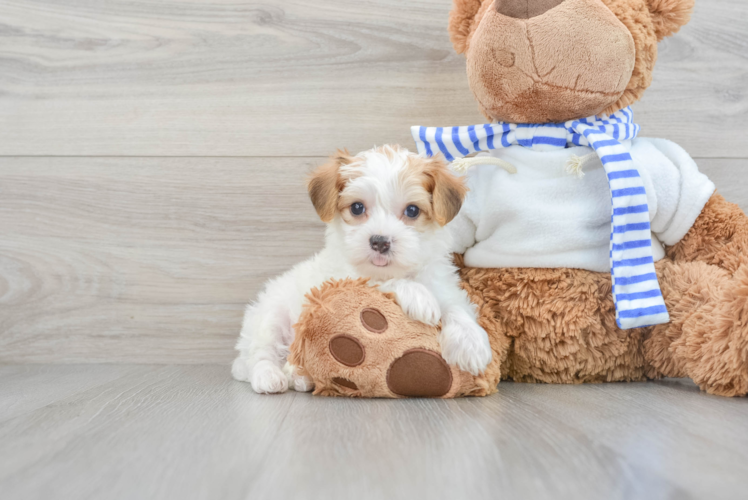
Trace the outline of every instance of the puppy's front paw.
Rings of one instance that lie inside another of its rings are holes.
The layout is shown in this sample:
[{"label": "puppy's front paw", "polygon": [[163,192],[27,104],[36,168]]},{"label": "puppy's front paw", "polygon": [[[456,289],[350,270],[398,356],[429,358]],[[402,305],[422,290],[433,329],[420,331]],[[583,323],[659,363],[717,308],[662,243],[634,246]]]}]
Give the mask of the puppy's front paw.
[{"label": "puppy's front paw", "polygon": [[277,393],[282,393],[288,391],[288,378],[281,368],[269,361],[259,361],[254,366],[251,372],[250,382],[252,387],[255,392],[268,394]]},{"label": "puppy's front paw", "polygon": [[462,370],[477,376],[485,371],[492,358],[492,352],[486,331],[466,314],[448,315],[442,326],[440,337],[440,343],[442,351],[442,357],[450,364],[456,365]]},{"label": "puppy's front paw", "polygon": [[411,318],[415,320],[435,327],[439,322],[441,318],[441,310],[437,300],[427,287],[419,283],[413,282],[408,282],[397,287],[396,294],[397,301],[405,313]]},{"label": "puppy's front paw", "polygon": [[308,377],[298,374],[295,366],[287,362],[284,367],[283,370],[287,377],[289,387],[298,392],[310,392],[314,390],[315,385],[313,381]]}]

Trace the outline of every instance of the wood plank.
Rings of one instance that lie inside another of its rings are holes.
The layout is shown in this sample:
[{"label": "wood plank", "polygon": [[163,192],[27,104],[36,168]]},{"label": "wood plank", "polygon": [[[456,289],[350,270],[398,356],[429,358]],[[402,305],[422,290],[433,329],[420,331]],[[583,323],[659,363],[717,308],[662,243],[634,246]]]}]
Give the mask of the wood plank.
[{"label": "wood plank", "polygon": [[249,386],[232,382],[226,366],[180,367],[143,366],[131,376],[66,398],[54,405],[21,418],[12,419],[0,425],[0,488],[8,498],[173,498],[177,489],[190,498],[230,498],[217,493],[256,479],[254,474],[276,434],[295,395],[291,393],[285,398],[251,399],[246,397]]},{"label": "wood plank", "polygon": [[263,282],[313,254],[322,245],[323,227],[309,202],[304,186],[305,173],[322,159],[216,159],[18,158],[2,160],[0,168],[0,226],[3,232],[0,249],[0,360],[7,362],[84,362],[107,361],[155,362],[226,362],[231,358],[245,304],[256,295]]},{"label": "wood plank", "polygon": [[[133,374],[61,399],[58,403],[0,423],[0,489],[10,498],[172,498],[221,499],[268,498],[393,498],[497,498],[572,499],[628,498],[739,499],[748,485],[748,462],[745,450],[748,400],[706,396],[688,382],[555,386],[502,383],[499,394],[486,398],[454,400],[363,400],[320,398],[291,392],[278,396],[255,395],[246,384],[231,380],[226,366],[143,366]],[[92,369],[91,365],[78,367],[84,374]]]},{"label": "wood plank", "polygon": [[748,77],[748,4],[741,0],[698,0],[690,23],[677,34],[659,43],[659,55],[651,86],[641,101],[634,106],[637,121],[642,125],[641,135],[649,137],[663,137],[679,143],[694,157],[722,158],[748,158],[745,135],[748,130],[748,98],[745,82]]},{"label": "wood plank", "polygon": [[0,365],[0,422],[28,413],[70,396],[113,381],[125,375],[140,371],[139,367],[128,365],[94,365],[82,370],[79,366],[65,365],[37,365],[26,364],[22,365]]},{"label": "wood plank", "polygon": [[[482,122],[466,80],[463,57],[453,53],[446,29],[449,0],[385,0],[352,3],[346,0],[267,0],[244,3],[222,0],[207,3],[189,0],[84,2],[79,0],[62,5],[52,0],[5,0],[0,6],[0,155],[320,156],[343,146],[358,150],[393,141],[412,146],[408,128],[413,124],[450,125]],[[748,103],[744,86],[748,75],[748,3],[742,0],[697,1],[694,19],[676,37],[663,42],[652,88],[635,108],[645,136],[671,138],[699,157],[747,157]]]},{"label": "wood plank", "polygon": [[[689,380],[665,380],[651,383],[628,384],[624,383],[580,386],[577,390],[557,391],[555,386],[538,384],[529,386],[524,390],[511,390],[518,403],[532,406],[539,415],[550,414],[598,444],[621,452],[630,462],[646,468],[654,475],[679,486],[695,498],[730,498],[731,491],[739,491],[748,485],[748,477],[742,469],[748,462],[748,436],[729,423],[722,428],[720,422],[742,421],[746,416],[748,401],[744,398],[724,398],[699,392],[698,387]],[[709,465],[703,470],[689,474],[682,473],[695,465],[695,457],[708,457]]]},{"label": "wood plank", "polygon": [[[0,246],[0,362],[39,362],[228,363],[234,354],[233,349],[245,304],[255,296],[264,282],[321,249],[324,226],[316,217],[303,187],[305,173],[322,158],[7,158],[0,160],[0,226],[4,234]],[[748,210],[748,160],[697,160],[725,196]]]},{"label": "wood plank", "polygon": [[721,159],[713,159],[697,158],[696,161],[701,172],[705,173],[715,183],[718,192],[724,196],[728,201],[738,204],[744,211],[748,212],[748,159],[737,159],[733,160]]}]

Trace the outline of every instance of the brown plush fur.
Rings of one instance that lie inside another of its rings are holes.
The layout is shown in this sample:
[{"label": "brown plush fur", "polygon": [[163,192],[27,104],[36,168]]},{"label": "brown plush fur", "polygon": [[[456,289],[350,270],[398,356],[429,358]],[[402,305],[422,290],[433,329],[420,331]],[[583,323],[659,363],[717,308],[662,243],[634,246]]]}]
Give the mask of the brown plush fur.
[{"label": "brown plush fur", "polygon": [[[674,33],[689,20],[694,0],[567,0],[539,16],[527,19],[511,18],[497,11],[495,0],[455,0],[448,27],[456,52],[466,54],[469,82],[483,113],[491,120],[525,123],[539,123],[580,118],[600,113],[611,113],[636,102],[651,83],[652,73],[657,56],[657,41]],[[616,18],[614,23],[607,17],[611,12]],[[633,41],[633,47],[624,46]]]},{"label": "brown plush fur", "polygon": [[648,2],[655,31],[659,41],[678,32],[680,28],[689,22],[694,6],[695,0],[649,0]]},{"label": "brown plush fur", "polygon": [[[452,367],[455,383],[446,397],[492,394],[500,378],[524,382],[569,383],[636,381],[666,377],[690,377],[707,393],[736,397],[748,393],[748,239],[748,218],[716,193],[684,240],[668,250],[669,257],[655,264],[671,320],[669,324],[624,331],[617,328],[609,274],[572,269],[461,269],[463,285],[480,311],[480,322],[489,334],[494,356],[485,374],[475,378]],[[387,388],[386,373],[391,363],[409,349],[417,347],[439,352],[435,329],[408,319],[390,297],[367,285],[365,280],[330,283],[310,294],[309,302],[296,328],[298,335],[292,347],[291,363],[302,366],[317,384],[314,394],[380,397],[398,397]],[[352,369],[334,361],[326,348],[330,338],[341,333],[357,336],[366,347],[366,362]],[[373,334],[358,326],[359,310],[371,306],[385,313],[391,325],[385,335]],[[342,377],[355,382],[360,390],[353,391],[332,382],[333,377]],[[724,226],[713,221],[731,220],[733,230],[725,233]],[[727,247],[738,256],[732,260],[720,257]]]},{"label": "brown plush fur", "polygon": [[726,270],[732,276],[744,262],[748,255],[748,226],[745,222],[745,215],[738,205],[728,202],[721,196],[715,194],[709,201],[687,235],[679,242],[668,249],[667,254],[670,259],[677,261],[690,262],[699,260]]}]

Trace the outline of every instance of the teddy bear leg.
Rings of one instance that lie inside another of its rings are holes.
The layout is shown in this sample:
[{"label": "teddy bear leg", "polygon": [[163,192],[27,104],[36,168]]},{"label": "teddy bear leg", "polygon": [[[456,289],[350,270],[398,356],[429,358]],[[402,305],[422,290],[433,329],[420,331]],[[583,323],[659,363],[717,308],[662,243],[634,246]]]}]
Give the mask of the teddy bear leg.
[{"label": "teddy bear leg", "polygon": [[617,329],[609,273],[598,273],[576,269],[496,269],[462,268],[461,273],[463,284],[473,301],[480,306],[481,324],[489,334],[494,351],[494,360],[500,360],[501,377],[520,382],[535,382],[572,384],[598,382],[644,380],[646,365],[642,350],[643,336],[649,329],[623,330]]},{"label": "teddy bear leg", "polygon": [[667,249],[667,256],[672,260],[678,262],[690,262],[699,261],[718,266],[728,271],[732,274],[736,272],[748,254],[748,218],[738,205],[727,202],[719,193],[714,193],[687,234],[681,241]]},{"label": "teddy bear leg", "polygon": [[496,380],[491,387],[489,372],[477,377],[447,364],[440,354],[439,331],[436,326],[419,322],[409,317],[395,300],[395,296],[368,285],[366,280],[347,280],[328,282],[310,292],[298,323],[294,326],[296,336],[290,348],[289,364],[294,366],[294,374],[305,377],[314,384],[314,394],[329,396],[370,397],[435,397],[482,396],[495,392]]},{"label": "teddy bear leg", "polygon": [[726,396],[741,396],[748,393],[748,262],[741,265],[733,275],[718,266],[700,262],[674,262],[667,260],[657,264],[660,282],[671,319],[670,323],[653,327],[644,342],[644,353],[648,366],[648,377],[689,377],[708,393]]}]

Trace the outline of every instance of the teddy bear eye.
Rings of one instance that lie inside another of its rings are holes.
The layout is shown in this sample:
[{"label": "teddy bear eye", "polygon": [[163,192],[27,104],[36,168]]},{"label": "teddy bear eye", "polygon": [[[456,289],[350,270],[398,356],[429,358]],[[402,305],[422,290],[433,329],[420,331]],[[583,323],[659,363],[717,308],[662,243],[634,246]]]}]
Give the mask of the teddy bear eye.
[{"label": "teddy bear eye", "polygon": [[418,217],[420,213],[420,210],[418,206],[414,205],[408,205],[405,211],[405,215],[409,218],[414,219]]},{"label": "teddy bear eye", "polygon": [[354,216],[358,216],[362,215],[365,211],[365,206],[360,202],[355,202],[350,206],[350,210],[351,212]]}]

